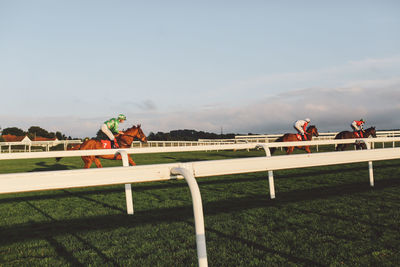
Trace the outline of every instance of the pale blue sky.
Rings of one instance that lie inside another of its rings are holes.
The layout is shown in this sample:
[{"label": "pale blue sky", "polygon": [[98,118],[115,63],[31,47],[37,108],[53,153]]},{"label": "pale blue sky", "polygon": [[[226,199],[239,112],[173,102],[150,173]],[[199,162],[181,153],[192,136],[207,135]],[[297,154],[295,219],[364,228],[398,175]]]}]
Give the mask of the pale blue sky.
[{"label": "pale blue sky", "polygon": [[4,128],[14,126],[27,130],[30,125],[37,125],[53,131],[60,130],[70,136],[94,136],[103,121],[124,112],[129,118],[122,128],[141,122],[146,133],[185,128],[219,132],[222,126],[225,132],[245,133],[249,132],[266,133],[292,131],[292,124],[295,119],[310,117],[321,131],[347,130],[352,120],[363,116],[369,125],[374,125],[381,129],[400,128],[400,1],[161,1],[0,1],[0,87],[2,94],[0,109],[0,126]]}]

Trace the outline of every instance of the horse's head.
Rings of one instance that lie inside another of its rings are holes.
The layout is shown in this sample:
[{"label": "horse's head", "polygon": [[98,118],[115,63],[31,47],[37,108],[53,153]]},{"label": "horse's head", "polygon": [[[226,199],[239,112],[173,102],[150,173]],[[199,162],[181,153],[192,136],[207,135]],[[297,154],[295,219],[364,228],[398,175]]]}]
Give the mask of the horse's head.
[{"label": "horse's head", "polygon": [[376,131],[375,127],[371,127],[366,130],[365,131],[366,136],[372,135],[372,137],[376,138]]},{"label": "horse's head", "polygon": [[141,128],[141,125],[139,124],[137,125],[138,133],[137,138],[142,142],[147,143],[147,138],[145,134],[143,132]]},{"label": "horse's head", "polygon": [[139,123],[137,126],[133,126],[130,128],[124,131],[124,134],[131,137],[136,138],[137,138],[142,142],[147,143],[147,138],[145,134],[143,132]]},{"label": "horse's head", "polygon": [[307,133],[308,133],[314,136],[318,137],[319,135],[317,128],[313,125],[310,125],[307,129]]}]

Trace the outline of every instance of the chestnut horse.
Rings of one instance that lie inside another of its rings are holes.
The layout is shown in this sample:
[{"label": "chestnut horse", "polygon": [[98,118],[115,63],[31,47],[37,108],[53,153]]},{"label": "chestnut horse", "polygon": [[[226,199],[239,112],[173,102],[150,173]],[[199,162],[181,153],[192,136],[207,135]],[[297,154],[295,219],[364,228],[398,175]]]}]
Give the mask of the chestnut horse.
[{"label": "chestnut horse", "polygon": [[[337,134],[334,139],[348,139],[363,138],[367,138],[370,136],[376,138],[376,131],[375,127],[371,127],[363,131],[363,137],[358,136],[355,132],[347,131],[343,131]],[[347,148],[350,144],[338,144],[336,148],[336,152],[337,151],[341,150],[342,151]],[[366,145],[363,143],[357,144],[359,143],[355,143],[356,147],[356,149],[366,149]]]},{"label": "chestnut horse", "polygon": [[[298,139],[298,134],[288,133],[287,133],[280,137],[274,142],[283,142],[298,141],[302,141]],[[307,139],[307,141],[311,141],[313,136],[319,137],[319,134],[317,129],[314,125],[310,125],[307,129],[305,133],[305,135]],[[286,154],[291,154],[293,151],[295,147],[286,147],[285,146]],[[309,146],[306,146],[302,147],[296,147],[296,148],[300,149],[304,149],[307,153],[311,153]],[[276,148],[270,148],[271,154],[275,153]]]},{"label": "chestnut horse", "polygon": [[[142,142],[146,143],[147,139],[141,128],[141,124],[130,128],[124,131],[124,134],[117,135],[116,138],[118,145],[122,148],[130,148],[133,141],[136,137]],[[115,160],[123,160],[120,154],[116,155],[112,155],[90,156],[82,156],[82,160],[85,162],[84,168],[90,168],[93,162],[94,162],[97,167],[100,168],[102,167],[99,158]],[[103,149],[103,146],[100,140],[93,139],[89,139],[80,145],[79,150]],[[136,164],[128,154],[129,164],[133,166]]]}]

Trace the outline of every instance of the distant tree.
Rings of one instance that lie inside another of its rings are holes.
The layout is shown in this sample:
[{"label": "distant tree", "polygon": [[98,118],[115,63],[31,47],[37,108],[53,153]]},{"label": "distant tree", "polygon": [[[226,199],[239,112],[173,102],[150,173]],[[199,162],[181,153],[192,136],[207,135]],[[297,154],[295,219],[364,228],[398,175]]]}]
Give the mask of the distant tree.
[{"label": "distant tree", "polygon": [[9,135],[7,134],[18,136],[22,136],[26,135],[26,131],[25,133],[22,129],[15,127],[8,127],[10,128],[6,128],[2,131],[2,135]]},{"label": "distant tree", "polygon": [[96,139],[108,140],[109,139],[107,135],[103,132],[100,130],[98,130],[96,134],[95,140]]},{"label": "distant tree", "polygon": [[32,126],[28,129],[28,133],[34,136],[35,137],[41,137],[50,138],[54,138],[54,132],[53,134],[48,132],[48,131],[38,126]]},{"label": "distant tree", "polygon": [[63,140],[63,136],[61,132],[57,131],[55,134],[56,138],[59,140]]},{"label": "distant tree", "polygon": [[201,131],[191,130],[186,129],[184,130],[175,130],[171,131],[168,133],[158,132],[156,133],[150,132],[147,138],[150,141],[154,140],[155,141],[172,141],[170,140],[177,141],[196,141],[199,139],[232,139],[236,136],[233,134],[218,134]]}]

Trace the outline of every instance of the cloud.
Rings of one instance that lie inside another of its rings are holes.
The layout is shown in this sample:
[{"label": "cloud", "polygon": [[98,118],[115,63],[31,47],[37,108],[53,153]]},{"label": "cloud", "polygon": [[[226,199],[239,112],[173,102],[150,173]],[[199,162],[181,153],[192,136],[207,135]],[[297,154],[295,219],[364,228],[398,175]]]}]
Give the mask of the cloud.
[{"label": "cloud", "polygon": [[[371,83],[376,82],[380,84],[384,81],[388,83],[398,83],[398,78],[392,78],[400,76],[400,54],[395,56],[384,58],[369,58],[357,61],[350,61],[342,65],[327,68],[298,72],[280,73],[256,76],[245,80],[237,80],[225,86],[218,89],[213,93],[217,96],[226,96],[226,99],[234,99],[228,96],[234,96],[238,98],[242,101],[257,96],[268,97],[283,91],[289,91],[315,87],[324,88],[335,88],[344,87],[347,89],[351,87],[353,91],[358,89],[352,84],[358,84],[362,87],[366,86],[360,82]],[[369,80],[364,79],[368,77]]]},{"label": "cloud", "polygon": [[[343,86],[328,88],[308,88],[289,91],[239,105],[212,105],[204,107],[182,107],[179,112],[153,111],[132,112],[128,113],[128,121],[120,125],[122,129],[141,123],[145,133],[161,131],[165,132],[177,129],[192,129],[208,131],[219,133],[222,128],[225,133],[274,133],[293,132],[293,122],[298,119],[310,117],[320,131],[332,131],[349,130],[351,120],[365,118],[368,126],[375,126],[379,129],[400,129],[400,79],[388,79],[386,80],[367,80],[349,83],[350,87]],[[26,130],[33,125],[37,125],[51,131],[60,131],[68,136],[77,137],[95,136],[103,121],[108,118],[98,117],[89,117],[85,118],[73,116],[53,117],[12,117],[2,115],[0,120],[2,128],[15,126]]]},{"label": "cloud", "polygon": [[[191,129],[220,132],[222,127],[224,132],[243,133],[278,133],[294,131],[292,127],[294,120],[302,118],[310,117],[320,131],[336,131],[348,129],[352,120],[362,118],[367,119],[367,125],[372,125],[380,129],[400,129],[400,56],[382,59],[367,59],[363,61],[351,62],[339,67],[307,72],[291,73],[264,76],[259,79],[244,81],[224,91],[215,92],[215,103],[197,103],[199,99],[190,99],[189,104],[172,105],[175,111],[158,107],[153,99],[147,99],[136,101],[125,101],[110,109],[114,112],[124,112],[128,117],[128,121],[120,127],[125,128],[135,124],[141,123],[145,132],[169,131],[176,129]],[[102,123],[108,117],[99,117],[104,115],[104,110],[102,114],[95,115],[85,113],[86,117],[70,116],[57,116],[25,117],[13,115],[0,115],[0,126],[4,128],[16,126],[25,130],[34,124],[51,131],[60,131],[67,135],[77,137],[94,136]],[[276,86],[281,86],[282,90],[272,90]],[[254,87],[261,87],[258,92]]]},{"label": "cloud", "polygon": [[367,125],[375,126],[379,129],[387,129],[400,128],[400,80],[392,79],[390,80],[362,81],[358,83],[353,83],[353,87],[321,88],[310,88],[290,91],[256,101],[249,104],[237,105],[233,107],[229,106],[222,106],[193,111],[184,111],[177,113],[154,114],[155,116],[145,118],[143,124],[150,131],[166,131],[186,128],[219,132],[222,126],[225,132],[244,133],[277,133],[293,131],[292,125],[295,120],[310,117],[321,131],[336,131],[348,129],[352,120],[363,118],[367,120]]}]

